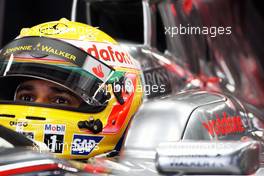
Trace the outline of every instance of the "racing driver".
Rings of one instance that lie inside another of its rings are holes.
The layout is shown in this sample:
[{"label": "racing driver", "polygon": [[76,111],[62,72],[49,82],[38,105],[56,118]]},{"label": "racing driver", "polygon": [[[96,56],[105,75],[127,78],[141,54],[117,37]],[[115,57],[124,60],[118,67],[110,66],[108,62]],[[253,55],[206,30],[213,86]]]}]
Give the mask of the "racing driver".
[{"label": "racing driver", "polygon": [[0,53],[0,124],[25,135],[33,140],[45,143],[53,153],[62,158],[79,159],[84,159],[104,153],[118,152],[122,145],[122,138],[127,130],[128,125],[142,102],[142,73],[139,64],[112,38],[98,29],[81,23],[61,19],[57,21],[48,22],[29,28],[22,29],[19,36],[4,47]]}]

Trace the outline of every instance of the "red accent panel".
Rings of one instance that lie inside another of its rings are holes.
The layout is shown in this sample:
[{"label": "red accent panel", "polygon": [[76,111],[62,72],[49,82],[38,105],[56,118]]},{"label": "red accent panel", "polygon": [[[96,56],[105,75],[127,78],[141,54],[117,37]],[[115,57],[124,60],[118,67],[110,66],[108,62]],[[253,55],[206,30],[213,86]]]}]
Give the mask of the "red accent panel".
[{"label": "red accent panel", "polygon": [[42,171],[49,170],[60,169],[57,164],[47,164],[43,165],[40,165],[24,167],[14,169],[10,168],[10,170],[1,171],[0,174],[1,176],[6,175],[22,174],[31,172]]},{"label": "red accent panel", "polygon": [[[122,106],[118,103],[117,102],[114,106],[113,104],[113,108],[109,116],[107,124],[103,130],[102,134],[103,133],[116,133],[120,130],[123,125],[125,121],[132,104],[136,89],[136,75],[132,74],[128,74],[125,76],[129,78],[132,80],[134,88],[134,91],[130,94],[132,95],[128,95],[125,93],[123,93],[123,95],[125,102]],[[115,123],[113,126],[112,122],[115,121]]]}]

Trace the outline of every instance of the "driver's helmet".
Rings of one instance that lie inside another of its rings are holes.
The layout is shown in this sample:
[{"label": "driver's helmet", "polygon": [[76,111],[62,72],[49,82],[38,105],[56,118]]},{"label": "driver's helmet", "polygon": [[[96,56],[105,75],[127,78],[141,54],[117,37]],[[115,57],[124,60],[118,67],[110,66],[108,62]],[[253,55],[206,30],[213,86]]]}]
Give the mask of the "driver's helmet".
[{"label": "driver's helmet", "polygon": [[[60,19],[62,20],[45,23],[29,28],[22,29],[20,35],[1,50],[0,57],[0,124],[23,134],[36,141],[45,143],[58,157],[76,159],[85,159],[100,154],[112,154],[118,152],[122,144],[122,140],[128,127],[129,123],[139,107],[142,101],[143,94],[142,89],[142,74],[139,64],[124,50],[119,45],[116,41],[106,34],[98,29],[85,24],[69,21],[66,19]],[[48,96],[43,98],[49,100],[49,90],[42,89],[46,84],[54,88],[55,94],[62,94],[66,93],[74,98],[78,103],[73,106],[69,106],[67,100],[60,98],[56,98],[49,103],[33,101],[35,95],[30,94],[31,89]],[[38,82],[39,88],[29,87],[31,82]]]}]

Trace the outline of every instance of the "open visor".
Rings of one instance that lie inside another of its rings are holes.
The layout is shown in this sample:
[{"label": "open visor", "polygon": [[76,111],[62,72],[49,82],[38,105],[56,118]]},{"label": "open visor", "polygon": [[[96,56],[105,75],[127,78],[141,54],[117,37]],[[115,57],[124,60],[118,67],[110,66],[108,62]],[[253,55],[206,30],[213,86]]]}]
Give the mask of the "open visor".
[{"label": "open visor", "polygon": [[52,81],[68,89],[80,97],[87,103],[91,105],[104,105],[107,101],[105,88],[108,80],[114,73],[114,69],[108,66],[99,60],[90,55],[84,51],[72,45],[60,40],[42,37],[25,37],[13,41],[1,50],[0,57],[0,77],[6,77],[19,76],[37,78]]}]

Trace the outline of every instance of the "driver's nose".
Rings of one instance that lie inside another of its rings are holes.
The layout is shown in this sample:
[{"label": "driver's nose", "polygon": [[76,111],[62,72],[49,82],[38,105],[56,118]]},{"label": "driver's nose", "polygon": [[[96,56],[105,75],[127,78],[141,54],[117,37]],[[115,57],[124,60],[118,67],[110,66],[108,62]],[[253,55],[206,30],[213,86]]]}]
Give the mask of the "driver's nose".
[{"label": "driver's nose", "polygon": [[46,97],[40,96],[35,99],[35,103],[49,103]]}]

